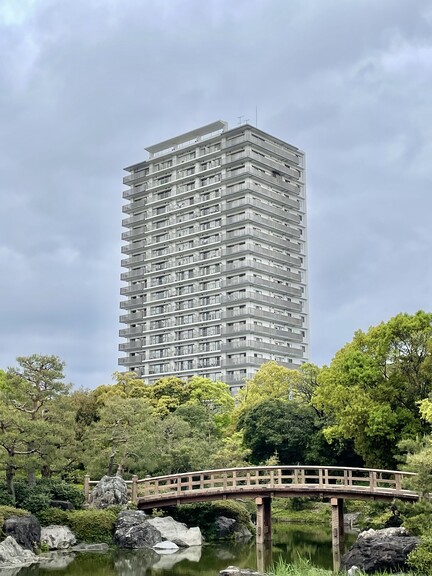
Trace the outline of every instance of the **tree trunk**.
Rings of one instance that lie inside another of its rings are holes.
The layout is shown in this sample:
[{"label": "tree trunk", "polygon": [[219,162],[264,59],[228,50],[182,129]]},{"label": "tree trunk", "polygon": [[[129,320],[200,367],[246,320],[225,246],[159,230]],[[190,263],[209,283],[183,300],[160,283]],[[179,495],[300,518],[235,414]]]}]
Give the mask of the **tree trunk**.
[{"label": "tree trunk", "polygon": [[113,476],[114,474],[114,470],[115,464],[114,460],[116,455],[116,451],[112,451],[114,452],[110,455],[108,466],[107,475],[109,476]]},{"label": "tree trunk", "polygon": [[13,500],[13,504],[17,503],[16,502],[14,483],[15,470],[14,467],[10,464],[6,464],[6,485],[8,493],[10,494]]},{"label": "tree trunk", "polygon": [[41,476],[44,478],[50,479],[52,476],[52,472],[51,468],[47,465],[43,465],[41,469]]},{"label": "tree trunk", "polygon": [[30,487],[34,487],[36,483],[36,477],[34,464],[31,462],[32,454],[32,453],[34,449],[34,442],[29,442],[28,445],[29,457],[30,461],[28,467],[28,484]]}]

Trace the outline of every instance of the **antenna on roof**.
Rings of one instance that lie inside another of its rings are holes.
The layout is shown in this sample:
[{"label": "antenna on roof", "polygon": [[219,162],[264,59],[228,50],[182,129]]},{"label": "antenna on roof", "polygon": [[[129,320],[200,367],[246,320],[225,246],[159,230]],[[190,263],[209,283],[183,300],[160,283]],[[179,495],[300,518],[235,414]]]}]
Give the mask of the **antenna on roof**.
[{"label": "antenna on roof", "polygon": [[242,125],[243,121],[244,115],[241,115],[237,117],[238,119],[238,124],[239,126]]}]

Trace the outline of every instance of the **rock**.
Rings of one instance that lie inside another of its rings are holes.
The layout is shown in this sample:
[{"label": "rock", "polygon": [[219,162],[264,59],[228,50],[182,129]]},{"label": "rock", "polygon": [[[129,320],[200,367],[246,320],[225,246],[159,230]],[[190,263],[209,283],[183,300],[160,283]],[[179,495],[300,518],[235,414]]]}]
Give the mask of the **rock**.
[{"label": "rock", "polygon": [[109,550],[109,545],[106,543],[93,543],[91,544],[81,543],[73,547],[72,550],[75,552],[104,552]]},{"label": "rock", "polygon": [[57,508],[66,511],[75,509],[73,504],[69,501],[57,500],[51,500],[50,503],[50,507]]},{"label": "rock", "polygon": [[251,537],[252,533],[245,527],[240,524],[234,519],[222,516],[220,516],[216,519],[215,526],[215,535],[216,539],[232,539],[236,540],[247,539]]},{"label": "rock", "polygon": [[157,543],[153,548],[156,552],[168,550],[171,551],[175,551],[179,550],[179,548],[174,542],[168,541],[164,541],[159,543]]},{"label": "rock", "polygon": [[163,540],[161,533],[157,528],[151,525],[144,512],[140,511],[135,511],[127,510],[120,513],[117,518],[114,536],[114,542],[121,548],[129,548],[133,549],[146,548],[151,548],[156,544]]},{"label": "rock", "polygon": [[220,571],[219,576],[263,576],[263,574],[259,572],[253,570],[235,567],[236,566],[230,566],[224,570]]},{"label": "rock", "polygon": [[97,484],[90,494],[89,499],[90,507],[97,508],[105,508],[112,505],[125,505],[128,501],[128,492],[126,482],[120,477],[116,476],[114,477],[104,476]]},{"label": "rock", "polygon": [[408,555],[419,543],[419,539],[415,537],[410,536],[404,528],[389,528],[381,530],[370,530],[360,533],[355,543],[341,559],[341,570],[349,570],[355,566],[367,573],[371,573],[381,571],[393,572],[398,571],[403,571],[406,567],[405,563]]},{"label": "rock", "polygon": [[12,516],[5,521],[3,527],[3,531],[6,536],[12,536],[19,545],[29,550],[36,550],[40,545],[41,527],[39,522],[35,516],[30,515],[28,516]]},{"label": "rock", "polygon": [[76,543],[76,538],[68,526],[50,525],[41,529],[41,543],[47,545],[50,550],[65,549],[69,548]]},{"label": "rock", "polygon": [[13,567],[19,565],[21,566],[38,562],[38,557],[31,551],[22,547],[12,536],[8,536],[4,541],[0,543],[0,568],[7,567]]},{"label": "rock", "polygon": [[171,541],[181,547],[198,546],[202,545],[202,537],[200,529],[197,527],[193,528],[189,528],[184,524],[177,522],[170,516],[163,518],[153,518],[148,520],[149,523],[161,533],[163,539]]},{"label": "rock", "polygon": [[360,572],[361,572],[360,568],[356,566],[352,566],[349,570],[348,569],[347,576],[354,576]]}]

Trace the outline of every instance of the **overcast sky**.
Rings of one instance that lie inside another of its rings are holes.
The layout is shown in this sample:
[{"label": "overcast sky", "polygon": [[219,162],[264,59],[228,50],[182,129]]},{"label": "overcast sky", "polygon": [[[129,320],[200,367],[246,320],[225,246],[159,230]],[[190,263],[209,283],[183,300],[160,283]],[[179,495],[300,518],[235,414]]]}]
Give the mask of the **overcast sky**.
[{"label": "overcast sky", "polygon": [[0,270],[0,368],[14,364],[16,356],[35,353],[59,355],[67,364],[67,378],[77,386],[91,387],[110,382],[117,365],[123,167],[146,158],[145,147],[220,118],[235,128],[240,115],[254,123],[258,106],[258,127],[303,149],[307,155],[311,361],[324,365],[350,339],[357,328],[365,329],[398,313],[431,310],[432,114],[432,1],[419,0],[0,0],[0,163],[1,187]]}]

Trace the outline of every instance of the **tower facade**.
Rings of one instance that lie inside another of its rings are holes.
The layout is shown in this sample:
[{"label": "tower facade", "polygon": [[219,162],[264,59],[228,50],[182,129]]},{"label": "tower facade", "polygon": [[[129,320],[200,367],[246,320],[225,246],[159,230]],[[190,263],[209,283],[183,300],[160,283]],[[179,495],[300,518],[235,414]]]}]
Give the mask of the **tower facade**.
[{"label": "tower facade", "polygon": [[218,121],[147,148],[148,159],[127,168],[125,199],[124,240],[122,265],[126,270],[121,277],[127,284],[120,289],[123,296],[120,335],[126,339],[119,347],[126,355],[120,358],[119,364],[152,382],[163,376],[177,375],[185,378],[197,374],[229,383],[234,392],[264,363],[272,359],[290,368],[297,368],[308,359],[308,329],[305,168],[303,151],[247,124],[229,130],[226,122]]}]

